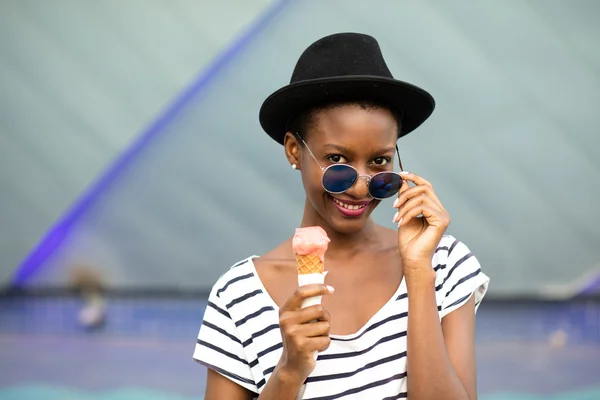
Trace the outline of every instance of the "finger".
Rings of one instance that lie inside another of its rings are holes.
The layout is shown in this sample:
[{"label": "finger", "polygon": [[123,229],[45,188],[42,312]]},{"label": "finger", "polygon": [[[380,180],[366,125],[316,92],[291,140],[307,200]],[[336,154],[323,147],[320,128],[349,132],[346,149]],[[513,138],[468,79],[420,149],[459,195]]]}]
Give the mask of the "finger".
[{"label": "finger", "polygon": [[398,207],[398,215],[401,216],[408,210],[420,204],[424,204],[438,209],[442,211],[441,207],[430,197],[425,193],[420,193],[406,200],[406,202]]},{"label": "finger", "polygon": [[321,305],[315,305],[301,310],[287,311],[282,312],[280,309],[279,323],[281,331],[286,333],[286,335],[296,335],[301,326],[308,325],[315,323],[322,322],[329,324],[329,314],[325,312]]},{"label": "finger", "polygon": [[404,172],[400,172],[400,174],[404,180],[407,180],[412,182],[416,185],[425,185],[432,186],[430,182],[419,176],[413,173],[408,172],[406,171],[402,171]]},{"label": "finger", "polygon": [[297,312],[297,323],[302,324],[317,320],[320,321],[329,321],[330,319],[329,314],[324,308],[321,304],[318,304],[313,306],[307,307]]},{"label": "finger", "polygon": [[280,316],[279,320],[280,326],[286,330],[294,327],[298,325],[306,324],[317,321],[330,322],[330,315],[320,303],[316,305],[311,306],[298,310],[290,310],[284,311],[280,310]]},{"label": "finger", "polygon": [[398,189],[398,193],[399,197],[395,199],[394,204],[393,202],[393,207],[398,207],[399,202],[399,198],[401,194],[410,189],[410,187],[408,183],[408,181],[404,180],[403,179],[399,191]]},{"label": "finger", "polygon": [[[402,194],[416,188],[424,187],[429,189],[428,193],[430,197],[436,201],[442,209],[444,208],[441,202],[435,193],[432,184],[428,181],[421,177],[415,174],[408,172],[402,172],[400,173],[403,179],[403,182],[399,191],[399,199]],[[402,200],[396,200],[393,206],[398,208],[401,204]],[[413,182],[417,186],[412,187],[408,184],[409,181]]]},{"label": "finger", "polygon": [[448,226],[445,222],[446,218],[443,217],[442,213],[430,206],[423,204],[418,205],[409,209],[404,215],[401,219],[398,225],[400,227],[406,225],[411,219],[416,217],[421,214],[422,214],[428,224],[432,226],[437,227]]},{"label": "finger", "polygon": [[430,186],[422,185],[412,187],[402,192],[396,201],[393,206],[397,208],[401,207],[410,199],[421,194],[424,194],[431,198],[439,207],[443,209],[443,206],[435,194]]},{"label": "finger", "polygon": [[311,337],[327,336],[329,335],[330,327],[330,323],[327,321],[316,321],[318,322],[313,322],[305,324],[299,325],[295,330],[298,335],[304,337],[313,338]]},{"label": "finger", "polygon": [[307,298],[316,296],[325,295],[333,293],[334,289],[330,286],[322,284],[311,284],[309,285],[305,285],[298,287],[292,296],[288,298],[284,305],[279,309],[284,311],[289,310],[296,310],[300,309],[303,301]]},{"label": "finger", "polygon": [[403,218],[407,211],[411,209],[420,205],[425,205],[430,207],[440,213],[445,212],[435,201],[425,194],[422,193],[407,200],[406,203],[399,207],[398,211],[394,220],[396,222]]},{"label": "finger", "polygon": [[318,337],[310,338],[307,343],[306,345],[306,349],[310,351],[314,351],[316,350],[320,352],[327,350],[330,344],[330,337],[328,336],[320,336]]},{"label": "finger", "polygon": [[399,193],[401,193],[409,189],[410,188],[408,180],[402,179],[402,183],[400,189],[399,188]]}]

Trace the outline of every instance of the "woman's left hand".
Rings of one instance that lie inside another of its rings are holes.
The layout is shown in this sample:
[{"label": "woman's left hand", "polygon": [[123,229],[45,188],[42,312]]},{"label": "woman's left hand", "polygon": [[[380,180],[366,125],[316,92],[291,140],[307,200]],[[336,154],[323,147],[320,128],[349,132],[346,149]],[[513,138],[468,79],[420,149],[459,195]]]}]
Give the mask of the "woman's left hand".
[{"label": "woman's left hand", "polygon": [[[450,216],[434,192],[432,185],[424,179],[412,173],[402,173],[403,183],[399,191],[399,196],[393,204],[398,211],[394,218],[394,222],[399,222],[398,235],[398,245],[403,264],[405,275],[421,272],[425,269],[430,270],[432,258],[436,248],[450,223]],[[408,181],[413,182],[415,186],[409,186]]]}]

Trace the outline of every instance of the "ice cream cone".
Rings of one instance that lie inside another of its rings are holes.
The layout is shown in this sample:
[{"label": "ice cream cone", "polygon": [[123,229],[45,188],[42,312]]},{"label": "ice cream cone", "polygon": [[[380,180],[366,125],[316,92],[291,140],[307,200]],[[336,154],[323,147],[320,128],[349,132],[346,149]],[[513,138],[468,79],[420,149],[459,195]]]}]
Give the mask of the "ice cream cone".
[{"label": "ice cream cone", "polygon": [[[324,258],[327,247],[330,240],[327,236],[327,234],[320,226],[297,228],[292,241],[292,248],[296,258],[297,263],[298,285],[301,286],[312,284],[323,284],[325,278],[326,272],[324,268]],[[316,305],[321,303],[321,295],[305,298],[301,304],[301,308],[305,308],[311,306]],[[318,357],[318,351],[313,351],[313,357],[316,361]],[[299,398],[303,398],[300,393]]]},{"label": "ice cream cone", "polygon": [[321,258],[318,254],[312,253],[314,254],[300,255],[296,255],[297,267],[297,271],[299,275],[316,274],[314,273],[320,274],[324,273],[324,264]]}]

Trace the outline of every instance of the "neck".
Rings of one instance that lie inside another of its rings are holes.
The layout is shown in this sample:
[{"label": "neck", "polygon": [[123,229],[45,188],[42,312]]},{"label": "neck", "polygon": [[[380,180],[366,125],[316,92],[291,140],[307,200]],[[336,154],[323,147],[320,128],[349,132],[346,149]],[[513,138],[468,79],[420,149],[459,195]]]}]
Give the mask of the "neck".
[{"label": "neck", "polygon": [[334,256],[338,253],[356,252],[367,247],[377,240],[377,225],[370,217],[361,230],[349,233],[344,233],[338,232],[332,229],[314,209],[307,199],[305,203],[305,209],[300,227],[321,226],[326,232],[331,241],[328,246],[327,255]]}]

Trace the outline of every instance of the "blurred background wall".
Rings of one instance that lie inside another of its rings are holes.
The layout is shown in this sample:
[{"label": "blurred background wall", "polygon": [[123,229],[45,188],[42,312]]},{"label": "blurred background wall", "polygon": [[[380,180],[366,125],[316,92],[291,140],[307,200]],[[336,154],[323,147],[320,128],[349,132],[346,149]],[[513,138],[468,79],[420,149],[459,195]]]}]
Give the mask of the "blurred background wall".
[{"label": "blurred background wall", "polygon": [[[205,76],[217,57],[238,41],[272,1],[266,0],[189,1],[115,0],[88,2],[68,0],[39,1],[35,0],[1,0],[0,5],[0,146],[0,222],[0,283],[7,285],[19,265],[44,237],[54,224],[77,209],[86,191],[101,192],[95,186],[127,150],[135,146],[140,137],[155,125],[158,118],[193,82]],[[89,261],[104,265],[101,254],[85,256]],[[126,173],[125,167],[114,175]]]},{"label": "blurred background wall", "polygon": [[[248,35],[249,23],[269,6],[270,1],[231,1],[200,4],[188,1],[104,1],[88,4],[65,0],[42,3],[31,1],[3,1],[0,74],[2,81],[1,212],[2,220],[1,282],[40,287],[65,285],[65,269],[74,263],[87,263],[105,271],[113,288],[168,287],[206,291],[226,268],[245,256],[263,253],[289,236],[300,219],[303,196],[298,176],[286,166],[282,149],[261,131],[256,116],[263,98],[287,82],[301,50],[321,36],[338,31],[363,31],[377,37],[395,76],[431,90],[438,102],[433,117],[416,133],[399,142],[405,167],[431,180],[454,218],[449,232],[469,244],[493,279],[490,295],[561,295],[595,276],[600,264],[599,152],[600,56],[598,15],[600,4],[592,1],[423,2],[376,1],[372,2],[293,1],[266,25]],[[389,205],[384,203],[375,215],[380,222],[391,226]]]},{"label": "blurred background wall", "polygon": [[[448,232],[465,242],[478,257],[492,280],[488,300],[503,300],[482,308],[482,338],[492,345],[482,347],[484,394],[510,388],[549,393],[599,382],[600,306],[596,303],[553,302],[551,310],[514,300],[523,298],[569,300],[600,293],[600,138],[598,134],[600,94],[600,3],[593,0],[570,2],[555,0],[457,1],[227,0],[105,0],[90,2],[67,0],[0,0],[0,284],[10,295],[16,287],[32,294],[68,288],[71,269],[86,265],[100,272],[113,293],[206,294],[218,276],[239,259],[267,251],[291,235],[300,220],[304,198],[299,177],[286,163],[282,148],[261,131],[257,118],[259,106],[270,93],[288,82],[298,56],[310,43],[327,34],[348,30],[375,35],[394,76],[426,88],[436,97],[436,112],[418,131],[398,141],[405,168],[429,179],[454,219]],[[32,344],[15,337],[25,333],[49,335],[53,350],[43,344],[37,354],[54,354],[61,349],[95,348],[100,359],[125,341],[137,349],[129,369],[142,373],[152,351],[177,365],[191,356],[191,345],[201,319],[205,300],[114,301],[103,343],[77,336],[75,300],[48,301],[34,296],[16,300],[9,295],[0,306],[0,345],[5,344],[3,360],[14,360]],[[41,361],[40,370],[16,369],[0,383],[29,382],[28,378],[71,383],[60,373],[50,376]],[[542,382],[550,364],[568,358],[569,378],[548,389]],[[174,380],[168,390],[185,385],[181,393],[198,395],[202,387],[189,382],[200,367],[191,365],[185,383]],[[391,200],[375,211],[375,220],[391,228]],[[101,383],[81,383],[86,389],[120,385],[110,373]],[[567,336],[578,344],[553,354],[547,343],[564,345]],[[508,377],[516,353],[528,359]],[[513,347],[495,352],[508,337]],[[518,375],[541,377],[521,383]],[[69,373],[82,361],[74,356]],[[575,373],[585,366],[588,375]]]}]

